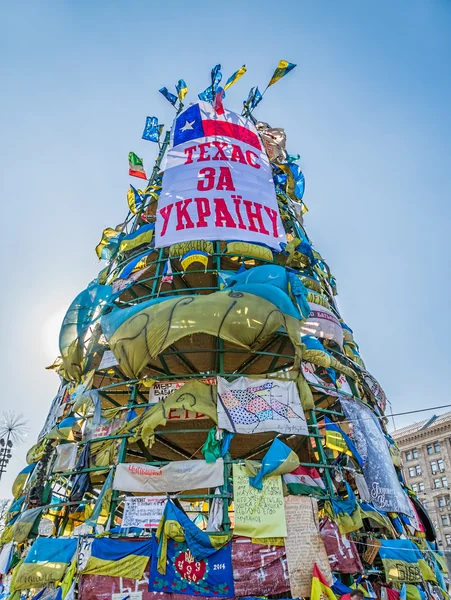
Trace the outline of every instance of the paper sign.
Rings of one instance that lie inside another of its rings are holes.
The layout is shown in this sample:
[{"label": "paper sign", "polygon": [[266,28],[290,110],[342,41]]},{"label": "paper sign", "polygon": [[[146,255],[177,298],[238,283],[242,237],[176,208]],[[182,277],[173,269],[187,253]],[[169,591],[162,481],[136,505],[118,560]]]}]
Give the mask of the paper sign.
[{"label": "paper sign", "polygon": [[286,527],[288,534],[285,540],[285,545],[292,597],[310,597],[313,567],[316,562],[327,581],[331,585],[332,577],[327,554],[319,530],[317,516],[318,511],[316,499],[305,496],[287,496],[285,500]]},{"label": "paper sign", "polygon": [[154,528],[158,527],[160,521],[166,504],[166,497],[162,496],[147,496],[143,497],[127,497],[125,503],[121,527],[126,527],[147,528]]},{"label": "paper sign", "polygon": [[234,535],[240,535],[254,538],[285,537],[287,533],[281,476],[269,476],[263,480],[263,489],[259,490],[249,485],[249,474],[244,466],[233,464],[233,478],[234,500],[235,522]]}]

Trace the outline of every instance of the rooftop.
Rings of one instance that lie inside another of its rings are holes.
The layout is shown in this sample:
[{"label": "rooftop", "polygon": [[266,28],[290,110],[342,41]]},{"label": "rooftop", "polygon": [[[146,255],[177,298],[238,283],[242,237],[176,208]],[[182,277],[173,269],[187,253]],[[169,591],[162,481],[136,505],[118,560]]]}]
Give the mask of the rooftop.
[{"label": "rooftop", "polygon": [[441,425],[446,422],[451,421],[451,412],[448,412],[438,416],[434,415],[428,419],[418,422],[409,425],[391,432],[391,436],[396,439],[419,432],[419,431],[428,429],[436,426]]}]

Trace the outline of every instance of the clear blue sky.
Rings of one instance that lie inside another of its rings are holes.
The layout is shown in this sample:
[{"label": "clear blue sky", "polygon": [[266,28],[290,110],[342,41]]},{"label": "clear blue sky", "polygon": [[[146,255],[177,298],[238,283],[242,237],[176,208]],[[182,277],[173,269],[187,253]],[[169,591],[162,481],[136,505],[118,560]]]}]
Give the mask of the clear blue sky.
[{"label": "clear blue sky", "polygon": [[[447,0],[378,0],[286,0],[282,3],[238,1],[156,2],[136,0],[29,0],[1,4],[0,71],[2,86],[0,129],[2,219],[1,308],[3,343],[1,347],[2,383],[1,406],[25,413],[31,427],[26,444],[16,452],[8,474],[0,484],[0,497],[9,496],[13,476],[23,467],[25,450],[34,443],[58,385],[57,375],[43,369],[58,355],[57,340],[60,322],[69,303],[101,269],[93,250],[104,227],[117,225],[127,212],[128,152],[134,150],[150,169],[155,147],[140,139],[146,115],[156,115],[169,126],[174,110],[157,91],[163,84],[172,89],[179,77],[187,80],[190,102],[208,85],[210,67],[221,62],[225,78],[245,62],[249,72],[229,91],[226,106],[238,110],[251,85],[265,86],[280,58],[299,64],[296,69],[268,91],[255,116],[287,131],[289,153],[299,153],[306,179],[307,231],[337,277],[341,312],[354,331],[369,370],[380,380],[396,412],[451,402],[447,378],[450,360],[449,257],[451,250],[450,214],[451,88],[451,3]],[[414,419],[397,418],[398,427]]]}]

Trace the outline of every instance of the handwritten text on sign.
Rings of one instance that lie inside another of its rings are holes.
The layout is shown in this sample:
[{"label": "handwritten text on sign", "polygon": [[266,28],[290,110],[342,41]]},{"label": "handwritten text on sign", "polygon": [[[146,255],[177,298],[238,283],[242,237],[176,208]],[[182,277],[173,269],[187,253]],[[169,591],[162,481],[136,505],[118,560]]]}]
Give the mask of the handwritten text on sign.
[{"label": "handwritten text on sign", "polygon": [[154,496],[146,497],[126,497],[122,522],[122,527],[153,528],[157,528],[161,519],[166,502],[166,497],[158,497]]},{"label": "handwritten text on sign", "polygon": [[156,247],[165,247],[180,241],[233,239],[243,241],[263,243],[273,248],[280,249],[279,243],[287,241],[280,218],[270,164],[252,121],[237,114],[227,111],[219,116],[209,104],[202,102],[190,107],[180,114],[175,121],[171,148],[168,153],[166,168],[163,179],[163,188],[159,199],[156,224]]}]

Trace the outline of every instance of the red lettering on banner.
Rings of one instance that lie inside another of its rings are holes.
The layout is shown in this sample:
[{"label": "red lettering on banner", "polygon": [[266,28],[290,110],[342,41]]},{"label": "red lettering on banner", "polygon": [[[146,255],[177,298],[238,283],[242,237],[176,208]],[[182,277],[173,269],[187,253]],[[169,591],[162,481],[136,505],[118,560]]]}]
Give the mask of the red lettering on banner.
[{"label": "red lettering on banner", "polygon": [[222,160],[226,161],[228,160],[226,155],[225,154],[223,149],[229,145],[225,142],[213,141],[212,144],[218,151],[213,157],[212,160]]},{"label": "red lettering on banner", "polygon": [[234,202],[238,220],[238,228],[243,229],[247,229],[246,226],[243,221],[240,210],[240,205],[242,197],[243,196],[236,195],[232,195],[233,202]]},{"label": "red lettering on banner", "polygon": [[[263,218],[261,212],[264,205],[254,202],[255,203],[244,199],[243,203],[245,207],[249,223],[249,231],[258,232],[269,235],[269,231],[265,227],[263,222]],[[256,227],[255,222],[257,220],[259,228]],[[254,210],[252,210],[252,204],[254,204]]]},{"label": "red lettering on banner", "polygon": [[232,145],[232,151],[231,155],[230,160],[235,162],[239,162],[243,164],[247,164],[244,155],[240,146],[233,144]]},{"label": "red lettering on banner", "polygon": [[224,198],[214,198],[215,206],[215,211],[216,215],[215,226],[218,227],[223,227],[236,228],[235,222],[228,209]]},{"label": "red lettering on banner", "polygon": [[210,167],[206,167],[199,170],[199,177],[197,185],[197,189],[200,191],[208,191],[214,188],[215,182],[215,174],[216,170]]},{"label": "red lettering on banner", "polygon": [[265,205],[265,210],[268,215],[269,219],[270,218],[273,229],[273,236],[277,238],[278,237],[277,224],[277,219],[278,215],[277,211],[266,206]]},{"label": "red lettering on banner", "polygon": [[193,159],[192,159],[194,151],[195,151],[197,146],[195,145],[184,149],[184,153],[187,154],[187,159],[184,164],[188,164],[193,163]]},{"label": "red lettering on banner", "polygon": [[235,191],[235,186],[234,188],[232,176],[229,168],[220,166],[220,172],[218,180],[218,183],[216,187],[217,190],[224,190]]},{"label": "red lettering on banner", "polygon": [[254,152],[250,150],[247,150],[245,154],[246,160],[248,165],[257,169],[260,169],[260,164],[258,164],[258,155]]},{"label": "red lettering on banner", "polygon": [[179,419],[181,418],[180,415],[177,415],[177,408],[173,408],[169,410],[168,420],[175,419]]},{"label": "red lettering on banner", "polygon": [[203,161],[207,161],[211,160],[209,154],[205,151],[211,146],[210,142],[205,142],[207,143],[202,143],[198,145],[200,153],[199,156],[197,160],[199,162]]},{"label": "red lettering on banner", "polygon": [[165,207],[160,210],[160,213],[163,218],[164,221],[161,233],[161,237],[165,235],[167,229],[170,216],[173,207],[172,203]]},{"label": "red lettering on banner", "polygon": [[209,226],[205,218],[211,215],[211,212],[208,198],[198,197],[200,198],[193,198],[197,206],[198,218],[196,225],[198,227],[205,227]]},{"label": "red lettering on banner", "polygon": [[[190,199],[186,199],[175,203],[176,207],[176,215],[177,221],[176,230],[182,230],[186,228],[194,228],[194,224],[189,214],[187,208],[192,201],[191,197]],[[185,226],[183,223],[183,218],[187,224]]]}]

